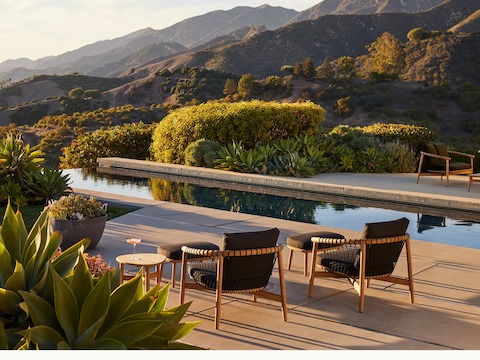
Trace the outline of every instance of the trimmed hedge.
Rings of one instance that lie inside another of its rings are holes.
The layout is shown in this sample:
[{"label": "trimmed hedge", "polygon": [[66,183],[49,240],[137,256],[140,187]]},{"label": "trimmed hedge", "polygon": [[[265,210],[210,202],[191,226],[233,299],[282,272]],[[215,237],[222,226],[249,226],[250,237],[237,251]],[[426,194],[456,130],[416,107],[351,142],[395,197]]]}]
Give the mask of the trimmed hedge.
[{"label": "trimmed hedge", "polygon": [[233,142],[242,143],[245,148],[251,148],[258,143],[305,134],[314,134],[318,133],[320,123],[325,120],[325,111],[321,106],[308,102],[291,104],[287,103],[266,102],[256,101],[232,103],[213,102],[177,109],[173,111],[158,124],[154,132],[151,153],[154,160],[160,162],[184,164],[184,151],[190,143],[203,138],[217,142],[224,146]]},{"label": "trimmed hedge", "polygon": [[96,160],[100,157],[121,157],[135,159],[145,160],[149,158],[149,150],[154,126],[140,122],[138,123],[130,123],[106,129],[100,129],[82,136],[73,141],[70,145],[62,149],[63,154],[60,159],[62,168],[95,168],[97,165]]},{"label": "trimmed hedge", "polygon": [[435,132],[426,127],[412,125],[398,124],[388,124],[379,123],[369,126],[354,128],[361,131],[364,133],[373,135],[380,138],[385,142],[397,140],[410,145],[415,149],[418,149],[425,144],[438,138]]}]

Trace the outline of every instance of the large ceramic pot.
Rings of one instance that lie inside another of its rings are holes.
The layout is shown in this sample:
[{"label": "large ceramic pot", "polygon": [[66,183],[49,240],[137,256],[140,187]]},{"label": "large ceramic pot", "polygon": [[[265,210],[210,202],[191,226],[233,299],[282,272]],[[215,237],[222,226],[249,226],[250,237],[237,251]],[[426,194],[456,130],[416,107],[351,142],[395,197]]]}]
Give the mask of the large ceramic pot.
[{"label": "large ceramic pot", "polygon": [[104,216],[81,220],[59,220],[50,218],[49,225],[50,223],[50,232],[52,233],[58,230],[62,233],[63,239],[60,246],[62,250],[65,250],[76,243],[85,238],[90,238],[90,243],[87,249],[92,249],[96,247],[102,235],[106,225],[107,215],[102,215]]}]

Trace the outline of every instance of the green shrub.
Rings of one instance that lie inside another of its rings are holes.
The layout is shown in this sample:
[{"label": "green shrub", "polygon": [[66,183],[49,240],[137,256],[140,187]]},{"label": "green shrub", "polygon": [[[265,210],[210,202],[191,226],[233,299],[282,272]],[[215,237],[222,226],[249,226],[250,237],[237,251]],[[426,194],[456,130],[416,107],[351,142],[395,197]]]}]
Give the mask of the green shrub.
[{"label": "green shrub", "polygon": [[383,144],[381,148],[384,154],[385,158],[385,171],[391,173],[408,173],[415,172],[417,164],[417,158],[416,153],[409,145],[400,143],[399,141],[394,141]]},{"label": "green shrub", "polygon": [[337,146],[333,147],[330,153],[329,162],[329,169],[334,172],[338,171],[339,172],[348,172],[352,171],[355,163],[355,154],[353,150],[346,146],[342,145]]},{"label": "green shrub", "polygon": [[436,139],[436,133],[428,128],[419,126],[400,124],[386,124],[378,123],[373,125],[356,128],[359,130],[367,134],[371,134],[380,138],[384,142],[393,141],[397,140],[403,143],[405,143],[416,149],[427,143]]},{"label": "green shrub", "polygon": [[321,107],[309,102],[292,104],[271,102],[252,101],[250,102],[228,103],[213,102],[182,108],[173,111],[158,124],[154,132],[151,153],[155,161],[180,164],[184,162],[184,152],[187,146],[192,142],[203,138],[209,140],[216,141],[225,147],[233,141],[240,142],[247,148],[252,148],[255,144],[302,134],[314,134],[318,132],[319,124],[325,119],[325,110]]},{"label": "green shrub", "polygon": [[214,164],[214,162],[218,157],[218,153],[222,147],[218,142],[213,141],[204,139],[201,139],[194,142],[187,146],[185,150],[185,165],[193,166],[206,167],[212,168]]},{"label": "green shrub", "polygon": [[75,140],[68,146],[62,149],[63,153],[60,162],[62,168],[95,168],[97,158],[102,157],[120,157],[145,160],[149,158],[149,149],[151,142],[153,126],[141,123],[136,123],[126,124],[122,126],[117,126],[107,129],[100,129],[80,137]]},{"label": "green shrub", "polygon": [[474,91],[466,91],[461,93],[458,98],[458,101],[460,109],[465,112],[471,112],[475,111],[480,110],[480,93],[479,89]]}]

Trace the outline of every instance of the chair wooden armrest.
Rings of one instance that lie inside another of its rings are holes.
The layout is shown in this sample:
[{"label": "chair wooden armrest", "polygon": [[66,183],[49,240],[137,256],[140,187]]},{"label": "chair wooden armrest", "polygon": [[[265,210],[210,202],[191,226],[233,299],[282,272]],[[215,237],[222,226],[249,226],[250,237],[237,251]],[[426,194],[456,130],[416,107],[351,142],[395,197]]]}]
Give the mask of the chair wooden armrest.
[{"label": "chair wooden armrest", "polygon": [[338,239],[328,238],[312,237],[311,241],[314,243],[330,244],[335,245],[359,245],[366,244],[364,245],[377,244],[383,244],[404,241],[410,239],[409,233],[404,235],[379,238],[357,239]]},{"label": "chair wooden armrest", "polygon": [[457,155],[464,156],[468,157],[472,159],[475,159],[475,155],[465,153],[451,150],[448,150],[448,153]]},{"label": "chair wooden armrest", "polygon": [[421,155],[427,156],[429,157],[436,158],[444,160],[451,160],[451,157],[442,156],[437,154],[427,153],[429,152],[420,151]]},{"label": "chair wooden armrest", "polygon": [[279,244],[275,247],[261,248],[250,249],[232,250],[206,250],[204,249],[190,248],[184,245],[181,250],[185,253],[197,256],[201,258],[231,257],[255,256],[256,255],[264,255],[281,252],[283,248],[283,246]]}]

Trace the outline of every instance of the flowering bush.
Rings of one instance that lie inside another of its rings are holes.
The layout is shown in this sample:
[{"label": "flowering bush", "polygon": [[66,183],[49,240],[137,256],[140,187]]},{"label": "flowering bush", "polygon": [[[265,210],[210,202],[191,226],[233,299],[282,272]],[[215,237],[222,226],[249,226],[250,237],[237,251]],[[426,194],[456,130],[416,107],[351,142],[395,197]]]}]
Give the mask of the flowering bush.
[{"label": "flowering bush", "polygon": [[90,256],[86,253],[83,254],[91,274],[95,276],[97,276],[101,273],[102,274],[113,271],[113,268],[103,260],[102,256],[98,254],[95,256]]},{"label": "flowering bush", "polygon": [[[98,276],[101,274],[105,274],[113,271],[113,267],[110,266],[110,264],[105,262],[100,254],[95,255],[90,257],[88,253],[82,253],[90,272],[92,276]],[[59,248],[54,255],[53,259],[57,258],[63,251]]]},{"label": "flowering bush", "polygon": [[54,200],[50,201],[48,206],[51,218],[58,220],[80,220],[98,217],[106,214],[108,204],[104,203],[104,204],[92,197],[88,199],[80,195],[70,194],[70,195],[61,197],[59,200]]}]

